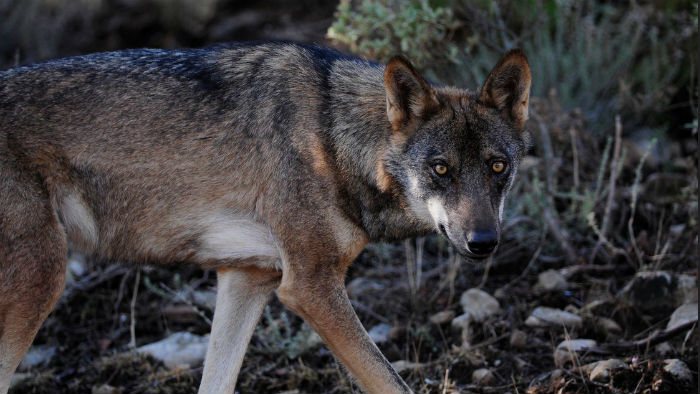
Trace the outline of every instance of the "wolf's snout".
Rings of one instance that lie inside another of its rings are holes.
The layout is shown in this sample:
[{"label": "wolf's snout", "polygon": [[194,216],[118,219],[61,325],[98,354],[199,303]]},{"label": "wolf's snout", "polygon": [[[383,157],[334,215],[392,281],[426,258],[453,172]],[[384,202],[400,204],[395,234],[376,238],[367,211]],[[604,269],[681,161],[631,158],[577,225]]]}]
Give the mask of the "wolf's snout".
[{"label": "wolf's snout", "polygon": [[488,230],[476,230],[469,233],[467,237],[467,247],[470,252],[476,255],[485,255],[493,252],[498,243],[498,238],[496,232],[490,229]]}]

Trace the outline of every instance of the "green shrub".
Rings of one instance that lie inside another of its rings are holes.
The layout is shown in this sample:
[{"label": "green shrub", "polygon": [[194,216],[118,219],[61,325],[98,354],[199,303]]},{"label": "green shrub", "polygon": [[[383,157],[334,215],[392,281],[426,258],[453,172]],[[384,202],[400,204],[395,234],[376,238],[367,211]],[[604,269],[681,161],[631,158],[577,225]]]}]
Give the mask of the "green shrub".
[{"label": "green shrub", "polygon": [[354,53],[384,61],[397,53],[403,53],[428,75],[445,82],[476,88],[482,83],[491,68],[508,48],[521,47],[528,56],[532,68],[534,96],[545,96],[554,88],[564,108],[581,108],[596,129],[618,112],[629,114],[640,122],[654,120],[654,115],[665,108],[680,89],[686,89],[690,81],[691,64],[696,64],[697,22],[690,15],[695,12],[687,1],[672,2],[662,8],[634,3],[625,6],[592,0],[492,0],[437,2],[421,1],[403,3],[386,0],[365,0],[360,4],[344,0],[338,6],[335,22],[328,31],[328,38],[348,46]]},{"label": "green shrub", "polygon": [[459,53],[455,44],[448,39],[456,27],[451,8],[441,6],[434,6],[427,0],[407,2],[392,0],[365,0],[356,7],[348,0],[341,0],[336,13],[336,20],[328,30],[328,37],[349,47],[354,52],[382,61],[387,61],[394,55],[401,53],[410,58],[418,67],[425,68],[435,67],[428,63],[437,62],[444,63],[444,57]]}]

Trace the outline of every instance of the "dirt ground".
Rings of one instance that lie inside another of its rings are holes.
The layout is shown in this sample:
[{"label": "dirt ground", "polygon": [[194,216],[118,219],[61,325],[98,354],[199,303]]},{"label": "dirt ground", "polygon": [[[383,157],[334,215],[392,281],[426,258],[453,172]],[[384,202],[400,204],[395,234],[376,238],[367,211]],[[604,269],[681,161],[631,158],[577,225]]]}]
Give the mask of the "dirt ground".
[{"label": "dirt ground", "polygon": [[[398,362],[401,375],[417,393],[616,393],[696,393],[698,389],[698,326],[692,323],[673,333],[665,330],[671,314],[693,291],[683,287],[681,277],[692,280],[697,303],[697,229],[682,229],[667,253],[666,264],[652,271],[671,272],[670,283],[652,284],[648,290],[625,290],[641,270],[618,255],[590,264],[583,256],[590,256],[590,249],[576,249],[575,265],[546,243],[544,231],[532,218],[508,216],[497,255],[488,263],[475,263],[455,257],[444,240],[436,236],[390,244],[371,244],[348,270],[347,288],[361,321],[368,330],[385,327],[379,347],[391,362]],[[9,392],[13,394],[93,393],[133,393],[164,394],[195,393],[201,377],[201,364],[171,369],[152,357],[130,351],[131,325],[134,321],[136,347],[151,343],[182,331],[204,336],[208,334],[213,313],[209,305],[195,300],[194,294],[210,293],[216,286],[215,273],[191,266],[143,267],[104,264],[88,258],[84,272],[68,283],[66,293],[41,329],[33,345],[56,348],[53,357],[21,372],[22,379]],[[91,34],[96,40],[71,40],[68,35],[54,47],[55,56],[139,46],[200,46],[211,42],[276,38],[328,44],[324,37],[336,5],[320,1],[278,2],[247,6],[235,2],[200,26],[167,30],[163,21],[146,18],[135,1],[113,1],[130,12],[96,17],[97,23],[73,23],[73,34]],[[246,355],[237,386],[239,393],[341,393],[360,392],[327,349],[314,338],[308,326],[273,297],[261,320]],[[672,230],[651,225],[661,214],[663,223],[677,223],[687,212],[659,207],[673,205],[665,194],[646,177],[648,194],[638,203],[650,214],[647,233],[637,238],[641,247],[654,251],[655,234]],[[482,321],[460,326],[453,320],[464,313],[460,300],[464,292],[477,287],[497,299],[500,309]],[[538,306],[565,310],[581,318],[581,324],[532,326],[525,323]],[[7,42],[2,51],[4,66],[42,59],[42,54],[23,43],[14,51]],[[570,361],[555,363],[556,347],[570,337],[596,340],[596,345],[577,353],[568,352]],[[618,358],[626,367],[613,370],[603,380],[590,380],[590,363]],[[688,366],[692,378],[686,381],[663,369],[667,359],[678,359]],[[545,289],[539,274],[548,271],[564,282]],[[527,165],[536,169],[549,165],[531,154]],[[591,234],[569,234],[574,247]],[[694,150],[689,149],[678,158],[693,161]],[[514,189],[527,189],[524,178]],[[130,25],[118,18],[132,18]]]}]

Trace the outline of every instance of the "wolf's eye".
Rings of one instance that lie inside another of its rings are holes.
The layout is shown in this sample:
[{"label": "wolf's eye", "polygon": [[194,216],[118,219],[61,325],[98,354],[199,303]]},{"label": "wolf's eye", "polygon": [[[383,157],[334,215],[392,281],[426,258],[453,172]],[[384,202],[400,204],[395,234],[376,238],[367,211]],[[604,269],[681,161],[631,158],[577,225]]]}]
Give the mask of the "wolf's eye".
[{"label": "wolf's eye", "polygon": [[434,170],[436,174],[441,175],[441,176],[446,174],[448,170],[446,166],[442,164],[437,164],[433,166],[433,170]]},{"label": "wolf's eye", "polygon": [[497,161],[492,163],[492,170],[497,173],[501,173],[505,168],[505,163],[501,161]]}]

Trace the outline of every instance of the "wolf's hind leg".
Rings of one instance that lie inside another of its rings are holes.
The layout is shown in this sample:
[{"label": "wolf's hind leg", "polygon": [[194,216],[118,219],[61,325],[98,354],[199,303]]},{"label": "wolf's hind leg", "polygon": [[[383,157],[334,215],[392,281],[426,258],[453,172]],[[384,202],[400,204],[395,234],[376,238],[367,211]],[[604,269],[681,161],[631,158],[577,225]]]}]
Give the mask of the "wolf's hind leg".
[{"label": "wolf's hind leg", "polygon": [[32,342],[39,328],[60,297],[64,286],[67,251],[65,235],[48,203],[28,198],[27,189],[17,193],[9,190],[7,182],[0,185],[0,394],[7,393],[12,375]]},{"label": "wolf's hind leg", "polygon": [[217,270],[217,294],[216,305],[209,344],[204,365],[203,377],[198,391],[202,394],[234,394],[235,385],[247,347],[262,312],[273,290],[278,286],[281,275],[279,272],[251,267],[238,269],[224,268]]}]

